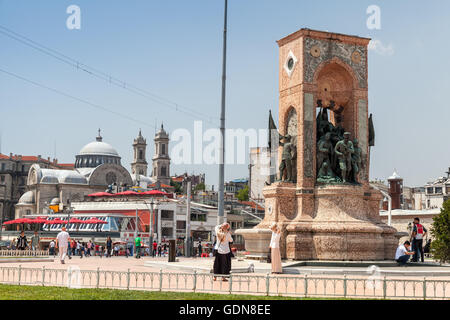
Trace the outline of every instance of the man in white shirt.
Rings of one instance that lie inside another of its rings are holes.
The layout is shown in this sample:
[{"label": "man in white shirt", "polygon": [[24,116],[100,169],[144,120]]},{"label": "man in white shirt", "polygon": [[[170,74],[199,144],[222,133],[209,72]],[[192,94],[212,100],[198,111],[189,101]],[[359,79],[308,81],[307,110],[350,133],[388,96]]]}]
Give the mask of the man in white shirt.
[{"label": "man in white shirt", "polygon": [[70,239],[69,235],[66,231],[66,227],[62,227],[62,231],[57,235],[56,240],[56,248],[59,248],[59,255],[61,263],[61,264],[65,264],[64,260],[67,253],[68,247],[68,243]]},{"label": "man in white shirt", "polygon": [[55,258],[55,241],[53,240],[52,239],[49,245],[49,255],[53,255]]},{"label": "man in white shirt", "polygon": [[410,243],[409,241],[405,241],[403,245],[401,245],[397,248],[395,256],[395,260],[401,265],[406,265],[406,264],[409,259],[411,255],[414,255],[414,252],[409,251],[410,249]]}]

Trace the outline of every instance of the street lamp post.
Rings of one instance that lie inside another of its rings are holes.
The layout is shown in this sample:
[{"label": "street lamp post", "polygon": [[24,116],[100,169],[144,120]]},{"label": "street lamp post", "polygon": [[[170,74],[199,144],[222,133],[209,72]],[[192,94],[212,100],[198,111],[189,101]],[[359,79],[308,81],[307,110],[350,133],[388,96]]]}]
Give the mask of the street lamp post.
[{"label": "street lamp post", "polygon": [[5,203],[6,199],[6,185],[0,184],[0,186],[4,188],[3,199],[2,205],[2,209],[0,213],[0,241],[2,238],[3,220]]},{"label": "street lamp post", "polygon": [[219,167],[218,210],[217,222],[219,224],[223,223],[225,219],[224,200],[224,174],[225,152],[225,108],[226,86],[226,56],[227,34],[227,6],[228,2],[229,1],[225,0],[224,22],[223,41],[223,53],[222,76],[221,108],[220,125],[220,132],[221,136],[220,143],[220,156]]},{"label": "street lamp post", "polygon": [[69,230],[69,224],[71,212],[73,208],[71,206],[71,202],[69,198],[67,201],[67,205],[66,209],[68,217],[67,226],[68,231],[67,229],[68,232]]},{"label": "street lamp post", "polygon": [[149,239],[149,251],[150,253],[153,248],[152,249],[153,239],[153,222],[154,206],[155,204],[153,196],[150,203],[151,209],[151,211],[149,217],[149,230],[150,234]]},{"label": "street lamp post", "polygon": [[[153,236],[153,227],[152,229],[153,222],[154,206],[158,204],[158,202],[155,202],[153,196],[151,199],[149,213],[149,234],[150,232],[149,239],[149,250],[152,250]],[[144,202],[148,209],[148,203],[144,200],[143,202]]]}]

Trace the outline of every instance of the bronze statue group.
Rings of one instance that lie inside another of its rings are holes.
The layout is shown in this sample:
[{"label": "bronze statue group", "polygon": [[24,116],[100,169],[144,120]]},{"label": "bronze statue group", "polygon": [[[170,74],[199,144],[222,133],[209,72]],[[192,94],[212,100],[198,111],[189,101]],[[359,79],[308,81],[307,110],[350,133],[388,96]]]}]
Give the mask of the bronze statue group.
[{"label": "bronze statue group", "polygon": [[328,120],[328,109],[334,109],[334,102],[330,101],[330,105],[326,108],[322,107],[322,103],[319,99],[317,102],[320,109],[317,118],[317,182],[326,184],[341,183],[359,183],[358,175],[364,167],[362,152],[357,139],[350,140],[351,133],[345,131],[342,125],[342,116],[339,110],[342,111],[341,107],[335,111],[335,126]]}]

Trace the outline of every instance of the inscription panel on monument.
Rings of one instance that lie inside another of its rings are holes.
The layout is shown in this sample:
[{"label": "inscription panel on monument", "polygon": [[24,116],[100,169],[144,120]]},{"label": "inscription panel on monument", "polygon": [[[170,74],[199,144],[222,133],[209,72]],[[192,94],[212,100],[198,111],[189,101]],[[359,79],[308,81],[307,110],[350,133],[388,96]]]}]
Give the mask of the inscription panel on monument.
[{"label": "inscription panel on monument", "polygon": [[367,104],[365,100],[360,99],[358,102],[358,135],[359,145],[362,151],[362,158],[365,164],[364,168],[360,174],[361,180],[366,181],[368,180],[367,160],[368,140],[368,131],[367,122],[368,124]]},{"label": "inscription panel on monument", "polygon": [[305,93],[304,98],[304,138],[304,159],[303,157],[304,165],[304,176],[309,178],[313,178],[313,166],[314,134],[314,127],[313,123],[314,119],[314,99],[313,94],[309,93]]},{"label": "inscription panel on monument", "polygon": [[[334,41],[325,41],[317,39],[305,38],[304,45],[304,80],[307,82],[312,83],[317,67],[322,63],[336,57],[340,59],[347,64],[352,67],[357,77],[360,88],[367,88],[366,76],[367,72],[366,65],[366,60],[367,52],[365,48],[361,46],[342,43]],[[311,54],[311,51],[320,53],[318,54]]]}]

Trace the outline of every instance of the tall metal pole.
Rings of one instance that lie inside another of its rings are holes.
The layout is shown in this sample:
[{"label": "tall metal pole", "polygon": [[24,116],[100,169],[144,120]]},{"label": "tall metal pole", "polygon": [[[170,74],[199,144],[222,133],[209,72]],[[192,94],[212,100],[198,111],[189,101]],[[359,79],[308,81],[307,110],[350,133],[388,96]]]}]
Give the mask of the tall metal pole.
[{"label": "tall metal pole", "polygon": [[187,206],[186,215],[186,233],[185,240],[186,245],[185,256],[190,258],[191,254],[191,245],[190,224],[191,204],[190,206],[191,198],[191,178],[187,176],[186,180],[187,196],[187,202],[186,208]]},{"label": "tall metal pole", "polygon": [[134,237],[136,238],[137,237],[138,229],[138,210],[136,207],[135,220],[136,218],[135,225],[135,230],[134,234],[135,233]]},{"label": "tall metal pole", "polygon": [[149,249],[150,255],[151,255],[153,247],[152,248],[153,242],[153,224],[154,206],[154,200],[155,199],[151,198],[151,204],[150,202],[151,207],[151,211],[149,217],[149,238]]},{"label": "tall metal pole", "polygon": [[223,43],[223,59],[222,76],[221,111],[220,122],[221,120],[220,129],[221,136],[220,147],[219,177],[219,189],[218,214],[217,221],[219,225],[225,221],[224,210],[224,172],[225,150],[225,107],[226,85],[226,53],[227,31],[227,5],[228,1],[225,0],[224,20]]}]

